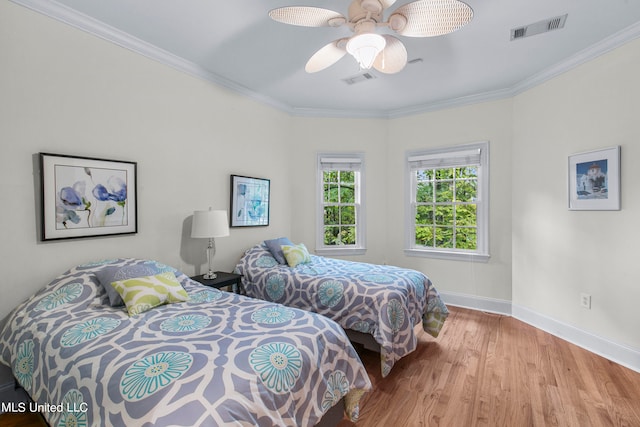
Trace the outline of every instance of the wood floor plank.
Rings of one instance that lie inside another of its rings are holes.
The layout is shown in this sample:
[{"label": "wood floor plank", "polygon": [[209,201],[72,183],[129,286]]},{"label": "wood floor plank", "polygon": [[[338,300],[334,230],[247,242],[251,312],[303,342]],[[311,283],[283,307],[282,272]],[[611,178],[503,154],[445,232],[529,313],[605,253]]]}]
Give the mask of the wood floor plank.
[{"label": "wood floor plank", "polygon": [[4,413],[0,414],[0,426],[5,427],[48,427],[44,419],[40,414],[36,413]]},{"label": "wood floor plank", "polygon": [[[451,314],[439,338],[435,339],[420,331],[418,347],[415,352],[400,360],[385,379],[380,377],[379,354],[358,348],[373,385],[373,391],[367,394],[362,401],[358,427],[388,426],[442,426],[453,427],[488,426],[569,426],[584,427],[616,426],[625,427],[640,426],[640,374],[510,317],[454,307],[450,307]],[[344,419],[338,427],[352,427],[353,423]]]}]

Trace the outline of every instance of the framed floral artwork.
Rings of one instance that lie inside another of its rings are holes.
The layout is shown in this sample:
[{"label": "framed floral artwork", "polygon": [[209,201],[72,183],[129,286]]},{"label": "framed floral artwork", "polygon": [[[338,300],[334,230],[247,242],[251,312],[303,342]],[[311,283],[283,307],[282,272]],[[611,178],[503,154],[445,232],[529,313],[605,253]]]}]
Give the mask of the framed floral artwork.
[{"label": "framed floral artwork", "polygon": [[569,156],[569,210],[620,210],[620,146],[576,154]]},{"label": "framed floral artwork", "polygon": [[136,201],[137,163],[133,162],[45,153],[39,153],[40,158],[42,221],[42,240],[51,240],[137,233],[137,205]]},{"label": "framed floral artwork", "polygon": [[231,175],[230,227],[269,226],[270,196],[270,179],[253,178],[244,176]]}]

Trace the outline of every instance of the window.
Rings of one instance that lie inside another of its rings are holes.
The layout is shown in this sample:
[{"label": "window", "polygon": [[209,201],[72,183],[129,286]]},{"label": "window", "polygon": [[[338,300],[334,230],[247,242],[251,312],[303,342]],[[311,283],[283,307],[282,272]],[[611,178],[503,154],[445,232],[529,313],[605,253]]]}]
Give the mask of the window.
[{"label": "window", "polygon": [[488,229],[489,185],[488,162],[489,142],[484,142],[433,150],[408,153],[406,158],[407,166],[408,205],[405,252],[409,255],[434,257],[439,258],[487,261],[489,257],[488,246]]},{"label": "window", "polygon": [[318,158],[318,173],[317,177],[318,193],[316,252],[322,254],[345,255],[363,254],[365,250],[364,241],[364,203],[363,198],[364,156],[360,154],[345,154],[319,153]]}]

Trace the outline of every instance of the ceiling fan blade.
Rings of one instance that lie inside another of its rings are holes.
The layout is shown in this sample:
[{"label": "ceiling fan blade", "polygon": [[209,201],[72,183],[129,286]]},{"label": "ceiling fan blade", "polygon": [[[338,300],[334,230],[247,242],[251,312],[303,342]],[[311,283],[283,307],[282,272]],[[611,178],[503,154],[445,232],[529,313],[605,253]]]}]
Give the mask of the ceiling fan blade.
[{"label": "ceiling fan blade", "polygon": [[388,35],[383,35],[386,41],[386,45],[382,52],[377,56],[374,62],[373,67],[380,72],[388,74],[393,74],[402,70],[407,63],[407,52],[403,43],[395,37]]},{"label": "ceiling fan blade", "polygon": [[308,73],[314,73],[323,70],[332,65],[342,58],[346,53],[345,45],[347,41],[344,39],[339,39],[326,45],[317,51],[308,61],[305,67],[305,71]]},{"label": "ceiling fan blade", "polygon": [[390,27],[396,31],[399,35],[414,37],[432,37],[450,33],[462,27],[473,19],[473,10],[464,2],[457,0],[418,0],[401,6],[393,12],[389,18]]},{"label": "ceiling fan blade", "polygon": [[384,10],[392,6],[396,1],[397,0],[379,0]]},{"label": "ceiling fan blade", "polygon": [[274,20],[282,23],[301,26],[312,27],[320,27],[327,26],[336,27],[342,25],[346,22],[346,18],[339,13],[331,10],[316,7],[296,6],[285,7],[274,9],[269,12],[269,16]]}]

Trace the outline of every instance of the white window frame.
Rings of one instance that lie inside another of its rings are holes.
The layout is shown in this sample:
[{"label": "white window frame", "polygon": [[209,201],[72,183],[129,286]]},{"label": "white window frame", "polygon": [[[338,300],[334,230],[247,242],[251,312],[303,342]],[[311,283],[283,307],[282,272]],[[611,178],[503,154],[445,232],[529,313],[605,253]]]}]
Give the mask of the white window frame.
[{"label": "white window frame", "polygon": [[[316,253],[320,255],[361,255],[366,253],[365,236],[366,229],[365,220],[365,162],[363,153],[317,153],[317,170],[316,187],[317,191],[316,202]],[[357,172],[354,177],[357,190],[355,194],[356,204],[356,241],[355,245],[342,245],[336,246],[324,244],[324,207],[323,172],[326,170],[335,170],[338,165],[345,165],[346,170],[353,170]]]},{"label": "white window frame", "polygon": [[[483,141],[474,143],[434,149],[406,152],[405,161],[405,254],[409,256],[427,257],[441,259],[486,262],[490,259],[489,248],[489,141]],[[415,201],[417,186],[413,171],[418,168],[417,164],[421,162],[435,168],[453,166],[463,166],[472,162],[478,162],[478,192],[476,201],[477,211],[477,250],[427,248],[415,244]]]}]

